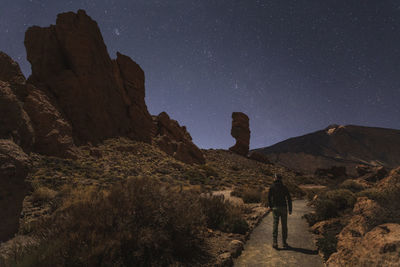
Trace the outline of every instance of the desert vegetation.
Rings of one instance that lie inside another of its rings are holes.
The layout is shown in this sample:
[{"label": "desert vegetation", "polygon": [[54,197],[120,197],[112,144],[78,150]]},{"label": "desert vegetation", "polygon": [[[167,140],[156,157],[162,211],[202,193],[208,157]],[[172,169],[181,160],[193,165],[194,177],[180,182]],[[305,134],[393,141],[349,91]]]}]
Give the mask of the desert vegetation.
[{"label": "desert vegetation", "polygon": [[175,262],[195,260],[199,257],[205,255],[206,249],[203,244],[204,232],[208,228],[228,232],[244,234],[248,231],[248,224],[243,218],[243,208],[232,204],[224,199],[223,196],[201,195],[191,190],[182,190],[177,187],[166,185],[152,178],[131,178],[126,181],[113,185],[110,189],[103,189],[99,187],[81,187],[64,189],[63,194],[68,194],[52,216],[44,218],[36,223],[34,236],[40,240],[39,244],[30,248],[14,258],[13,262],[9,262],[10,266],[159,266]]}]

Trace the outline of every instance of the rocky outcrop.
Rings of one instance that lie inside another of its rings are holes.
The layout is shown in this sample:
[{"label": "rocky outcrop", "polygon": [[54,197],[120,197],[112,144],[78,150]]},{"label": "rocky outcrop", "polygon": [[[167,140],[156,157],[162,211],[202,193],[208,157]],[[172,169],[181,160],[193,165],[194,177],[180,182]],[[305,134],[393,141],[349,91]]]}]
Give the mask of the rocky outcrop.
[{"label": "rocky outcrop", "polygon": [[52,156],[56,156],[64,158],[75,158],[75,147],[72,136],[72,130],[71,126],[63,117],[59,111],[52,103],[49,97],[42,91],[37,89],[29,84],[28,96],[25,99],[24,108],[29,115],[30,118],[35,131],[35,136],[34,151],[41,154]]},{"label": "rocky outcrop", "polygon": [[[337,246],[337,252],[331,255],[327,263],[328,266],[397,266],[400,259],[400,174],[400,167],[391,171],[388,176],[381,180],[372,188],[375,196],[380,202],[363,197],[358,198],[353,210],[353,215],[350,220],[337,237],[338,241]],[[361,172],[366,176],[370,173]]]},{"label": "rocky outcrop", "polygon": [[274,163],[278,163],[288,168],[308,174],[313,174],[317,168],[327,169],[333,166],[341,166],[346,167],[348,174],[357,176],[357,166],[361,165],[374,166],[382,166],[386,168],[394,168],[400,165],[400,130],[350,125],[343,126],[331,125],[325,129],[302,136],[288,139],[272,146],[255,150],[266,155]]},{"label": "rocky outcrop", "polygon": [[0,81],[4,81],[9,83],[12,90],[19,100],[23,100],[26,96],[27,92],[25,86],[26,81],[24,76],[21,71],[19,65],[10,57],[5,53],[0,51]]},{"label": "rocky outcrop", "polygon": [[22,208],[22,203],[24,198],[28,192],[29,188],[25,182],[25,178],[28,173],[30,163],[28,157],[20,147],[10,140],[0,140],[0,208],[2,217],[0,221],[0,242],[9,239],[17,232],[19,225],[19,219]]},{"label": "rocky outcrop", "polygon": [[[372,258],[380,257],[381,252],[374,250],[367,252],[366,254],[362,246],[365,242],[365,239],[367,235],[374,227],[383,223],[388,214],[387,210],[383,208],[376,202],[365,197],[360,197],[354,207],[353,212],[354,215],[338,236],[337,252],[331,255],[327,263],[328,266],[361,266],[369,261],[365,261],[367,254],[374,255]],[[376,264],[376,261],[370,262]]]},{"label": "rocky outcrop", "polygon": [[205,159],[200,149],[193,143],[190,135],[187,131],[185,126],[180,126],[177,121],[170,119],[167,113],[163,112],[157,116],[153,116],[156,131],[154,137],[154,143],[162,150],[168,154],[183,162],[191,164],[194,163],[201,164],[205,164]]},{"label": "rocky outcrop", "polygon": [[35,26],[28,29],[25,36],[25,44],[27,51],[27,57],[32,66],[32,74],[28,81],[44,92],[48,91],[56,101],[55,106],[59,107],[72,127],[74,141],[78,144],[89,142],[96,143],[110,137],[125,136],[141,141],[150,142],[153,124],[144,101],[144,74],[140,67],[128,57],[118,54],[116,60],[111,60],[97,24],[82,9],[75,13],[71,12],[59,14],[55,25],[45,28]]},{"label": "rocky outcrop", "polygon": [[236,144],[233,146],[229,148],[229,150],[241,155],[246,156],[248,155],[249,149],[250,138],[249,119],[247,115],[241,112],[233,112],[232,115],[232,125],[231,134],[236,140]]},{"label": "rocky outcrop", "polygon": [[24,110],[21,103],[18,99],[14,92],[10,83],[1,81],[0,82],[0,139],[10,139],[27,151],[31,150],[34,140],[34,133],[32,127],[31,122],[28,116]]}]

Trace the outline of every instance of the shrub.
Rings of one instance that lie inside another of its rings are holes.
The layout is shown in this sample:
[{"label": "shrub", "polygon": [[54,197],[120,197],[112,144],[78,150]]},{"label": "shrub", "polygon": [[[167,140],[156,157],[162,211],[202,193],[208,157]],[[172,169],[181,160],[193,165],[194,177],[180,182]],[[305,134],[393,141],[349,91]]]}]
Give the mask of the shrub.
[{"label": "shrub", "polygon": [[263,200],[263,189],[261,188],[238,187],[237,187],[231,192],[232,197],[233,196],[236,196],[242,198],[245,204],[246,203],[261,203]]},{"label": "shrub", "polygon": [[219,177],[219,174],[216,169],[208,165],[202,165],[201,164],[200,169],[204,170],[207,177]]},{"label": "shrub", "polygon": [[364,186],[358,182],[354,180],[350,179],[346,179],[340,186],[340,188],[345,189],[347,189],[353,192],[354,193],[364,190]]},{"label": "shrub", "polygon": [[381,204],[385,204],[386,201],[387,203],[388,198],[388,194],[386,191],[375,189],[377,188],[370,188],[359,192],[357,192],[356,196],[359,197],[366,197],[370,199],[374,200]]},{"label": "shrub", "polygon": [[335,190],[331,190],[319,196],[315,203],[316,213],[316,220],[318,221],[325,220],[331,218],[336,217],[343,211],[347,209],[352,209],[356,201],[356,197],[350,190],[344,189],[339,189]]},{"label": "shrub", "polygon": [[103,191],[95,188],[74,190],[68,198],[52,217],[43,221],[37,236],[42,238],[41,245],[28,251],[17,260],[15,265],[20,266],[159,266],[180,259],[193,257],[194,253],[201,251],[201,234],[205,225],[205,220],[198,196],[189,191],[177,192],[151,179],[137,178],[115,186],[109,191]]},{"label": "shrub", "polygon": [[231,204],[230,202],[225,200],[223,195],[215,195],[213,196],[207,196],[202,198],[201,201],[202,206],[206,219],[208,227],[212,229],[217,229],[222,231],[243,234],[247,232],[249,227],[247,223],[243,218],[243,209],[239,206]]},{"label": "shrub", "polygon": [[183,174],[186,179],[189,180],[190,184],[196,185],[197,184],[204,184],[207,180],[208,178],[198,169],[193,168],[185,171],[184,174]]},{"label": "shrub", "polygon": [[337,239],[335,234],[330,232],[328,232],[323,234],[323,237],[317,239],[316,246],[317,244],[318,249],[322,252],[324,256],[324,260],[326,261],[331,255],[337,251]]},{"label": "shrub", "polygon": [[44,186],[40,186],[35,189],[32,194],[32,201],[35,203],[47,201],[49,201],[55,198],[57,194],[57,192]]}]

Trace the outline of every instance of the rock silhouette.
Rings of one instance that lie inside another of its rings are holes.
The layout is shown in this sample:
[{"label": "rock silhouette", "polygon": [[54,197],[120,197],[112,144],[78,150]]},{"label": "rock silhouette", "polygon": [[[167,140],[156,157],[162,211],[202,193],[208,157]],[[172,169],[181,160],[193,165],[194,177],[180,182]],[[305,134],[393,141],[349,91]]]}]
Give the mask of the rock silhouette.
[{"label": "rock silhouette", "polygon": [[[34,124],[37,140],[35,147],[36,151],[43,154],[65,157],[73,157],[74,144],[79,145],[89,143],[96,144],[108,138],[120,136],[128,137],[134,140],[157,144],[163,150],[167,153],[186,163],[203,163],[204,159],[201,151],[194,145],[190,136],[185,129],[180,127],[178,123],[174,123],[169,118],[154,124],[145,102],[145,75],[140,66],[127,56],[117,53],[117,58],[113,61],[108,53],[98,26],[82,9],[75,13],[71,12],[59,14],[55,25],[44,28],[33,26],[28,29],[25,36],[25,44],[27,52],[27,57],[32,66],[32,74],[27,81],[31,86],[24,106]],[[165,135],[168,131],[172,133]]]},{"label": "rock silhouette", "polygon": [[245,156],[247,155],[249,151],[250,135],[249,123],[249,119],[247,115],[241,112],[233,112],[232,115],[232,125],[231,134],[236,140],[236,144],[228,149],[238,154]]},{"label": "rock silhouette", "polygon": [[88,142],[97,143],[107,138],[118,136],[127,136],[133,139],[147,142],[151,142],[152,122],[151,117],[144,102],[144,74],[140,67],[128,57],[118,54],[116,60],[111,60],[97,24],[81,9],[76,14],[72,12],[59,14],[55,25],[45,28],[35,26],[28,29],[25,36],[25,44],[27,52],[27,57],[32,66],[32,74],[28,81],[41,90],[48,90],[55,98],[66,118],[71,123],[74,140],[78,145]]}]

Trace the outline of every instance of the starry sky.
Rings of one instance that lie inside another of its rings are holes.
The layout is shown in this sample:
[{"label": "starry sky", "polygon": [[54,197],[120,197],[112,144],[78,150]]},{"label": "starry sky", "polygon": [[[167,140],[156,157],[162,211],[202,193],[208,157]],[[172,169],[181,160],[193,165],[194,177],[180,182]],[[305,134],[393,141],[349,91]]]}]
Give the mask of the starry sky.
[{"label": "starry sky", "polygon": [[30,73],[30,65],[27,61],[23,42],[25,30],[32,25],[46,26],[54,24],[58,13],[83,9],[98,23],[111,57],[118,51],[129,56],[144,68],[146,75],[146,101],[151,115],[165,111],[182,125],[186,125],[196,144],[202,148],[227,148],[235,143],[230,133],[232,111],[243,111],[250,117],[251,137],[251,148],[264,147],[289,138],[325,128],[331,124],[352,124],[400,129],[400,2],[396,0],[172,0],[84,0],[80,1],[28,0],[0,0],[0,49],[8,54],[18,62],[27,77]]}]

